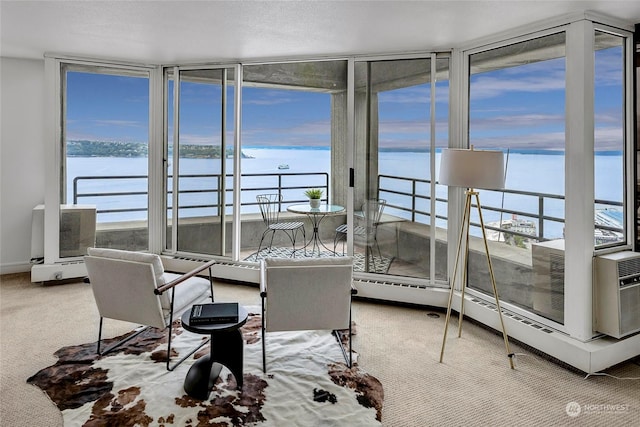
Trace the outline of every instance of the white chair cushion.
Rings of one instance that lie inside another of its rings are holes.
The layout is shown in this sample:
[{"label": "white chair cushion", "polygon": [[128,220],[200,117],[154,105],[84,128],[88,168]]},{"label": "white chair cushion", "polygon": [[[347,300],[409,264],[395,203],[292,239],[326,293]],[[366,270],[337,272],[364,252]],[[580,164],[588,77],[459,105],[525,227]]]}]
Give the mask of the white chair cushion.
[{"label": "white chair cushion", "polygon": [[261,282],[261,289],[266,291],[266,331],[274,331],[344,329],[349,327],[353,261],[352,257],[332,257],[328,258],[311,258],[285,259],[267,258],[262,261]]},{"label": "white chair cushion", "polygon": [[156,288],[163,286],[166,283],[163,275],[164,271],[160,256],[156,254],[105,248],[88,248],[88,255],[92,256],[131,261],[136,262],[148,263],[152,264],[156,281]]},{"label": "white chair cushion", "polygon": [[[186,309],[210,296],[210,284],[208,279],[194,276],[179,284],[175,287],[174,306],[174,320],[179,317],[182,312]],[[171,290],[168,290],[161,295],[161,305],[166,318],[170,312],[170,304]],[[163,280],[167,283],[179,278],[182,275],[171,273],[163,273]]]}]

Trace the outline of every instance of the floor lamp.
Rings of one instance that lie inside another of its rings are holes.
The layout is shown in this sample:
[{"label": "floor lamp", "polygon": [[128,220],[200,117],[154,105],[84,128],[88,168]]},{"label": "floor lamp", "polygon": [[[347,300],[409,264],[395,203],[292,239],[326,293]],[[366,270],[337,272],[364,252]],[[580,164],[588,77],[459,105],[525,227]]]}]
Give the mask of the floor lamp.
[{"label": "floor lamp", "polygon": [[448,302],[442,346],[440,357],[440,363],[442,363],[445,347],[448,327],[451,311],[456,277],[458,270],[458,264],[462,252],[463,258],[463,274],[461,296],[461,302],[458,326],[458,337],[461,336],[464,311],[465,289],[467,285],[467,272],[469,252],[469,239],[470,217],[473,197],[478,211],[487,262],[506,349],[511,369],[514,369],[513,356],[510,350],[509,343],[503,320],[486,234],[479,198],[479,193],[473,188],[492,189],[504,189],[504,157],[501,151],[474,150],[472,145],[471,149],[446,149],[442,151],[440,167],[439,184],[456,187],[466,188],[465,204],[456,255]]}]

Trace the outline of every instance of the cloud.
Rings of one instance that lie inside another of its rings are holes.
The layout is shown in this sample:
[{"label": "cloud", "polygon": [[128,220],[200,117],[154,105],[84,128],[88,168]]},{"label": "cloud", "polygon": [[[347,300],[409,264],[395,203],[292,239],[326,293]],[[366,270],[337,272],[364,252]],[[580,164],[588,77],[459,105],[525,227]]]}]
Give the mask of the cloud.
[{"label": "cloud", "polygon": [[125,120],[107,120],[100,119],[90,121],[97,126],[121,127],[148,128],[148,123],[144,123],[139,121]]},{"label": "cloud", "polygon": [[594,133],[595,141],[595,145],[597,150],[623,150],[623,129],[619,127],[597,127]]},{"label": "cloud", "polygon": [[596,52],[595,61],[595,80],[596,86],[622,86],[624,73],[622,52],[621,48],[611,48],[598,51]]},{"label": "cloud", "polygon": [[278,122],[280,126],[268,127],[254,127],[242,131],[243,145],[256,146],[330,146],[331,130],[331,124],[329,120],[318,120],[305,122],[292,126],[285,126],[285,123]]},{"label": "cloud", "polygon": [[243,105],[249,105],[266,106],[273,105],[282,105],[298,101],[293,97],[289,96],[287,91],[263,90],[259,91],[252,91],[250,96],[243,96]]},{"label": "cloud", "polygon": [[619,128],[622,128],[623,124],[622,117],[622,112],[613,110],[613,111],[602,112],[595,115],[595,119],[596,127],[600,126],[605,123],[618,125]]},{"label": "cloud", "polygon": [[528,127],[535,127],[539,128],[552,126],[556,127],[560,126],[564,127],[565,117],[561,114],[533,114],[509,115],[500,115],[488,117],[472,118],[470,126],[472,131],[490,129],[494,129],[497,131],[502,131],[506,129],[515,128],[520,129]]},{"label": "cloud", "polygon": [[191,134],[180,134],[180,143],[190,145],[220,145],[220,140],[219,135],[214,135],[216,136],[211,135]]},{"label": "cloud", "polygon": [[497,148],[502,149],[506,148],[521,149],[564,149],[565,145],[565,132],[547,132],[545,133],[533,133],[522,135],[495,135],[480,137],[471,137],[470,143],[477,147],[488,148]]},{"label": "cloud", "polygon": [[404,134],[408,133],[423,134],[428,134],[430,127],[430,123],[422,120],[409,121],[399,120],[389,120],[380,122],[379,127],[379,134]]},{"label": "cloud", "polygon": [[556,90],[564,90],[565,86],[565,82],[564,77],[552,76],[534,76],[522,77],[515,79],[509,79],[497,77],[479,76],[471,84],[470,93],[473,100],[499,97],[507,93],[520,92],[541,93]]},{"label": "cloud", "polygon": [[[429,105],[431,101],[430,96],[430,84],[422,84],[424,85],[410,87],[401,89],[384,92],[379,93],[379,102],[382,104],[386,103],[393,104],[422,104]],[[437,86],[436,89],[436,103],[449,103],[449,92],[448,87]]]}]

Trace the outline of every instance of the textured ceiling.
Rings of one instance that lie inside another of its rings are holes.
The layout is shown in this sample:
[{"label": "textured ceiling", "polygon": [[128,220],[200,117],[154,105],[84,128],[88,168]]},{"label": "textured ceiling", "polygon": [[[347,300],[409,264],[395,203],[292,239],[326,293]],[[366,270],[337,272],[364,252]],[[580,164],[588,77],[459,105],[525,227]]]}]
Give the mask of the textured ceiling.
[{"label": "textured ceiling", "polygon": [[317,56],[336,56],[350,54],[391,53],[444,49],[458,46],[501,31],[569,13],[593,11],[633,23],[640,23],[640,1],[410,1],[159,1],[2,1],[0,5],[1,55],[8,57],[41,58],[45,52],[88,57],[113,58],[154,63],[165,63]]}]

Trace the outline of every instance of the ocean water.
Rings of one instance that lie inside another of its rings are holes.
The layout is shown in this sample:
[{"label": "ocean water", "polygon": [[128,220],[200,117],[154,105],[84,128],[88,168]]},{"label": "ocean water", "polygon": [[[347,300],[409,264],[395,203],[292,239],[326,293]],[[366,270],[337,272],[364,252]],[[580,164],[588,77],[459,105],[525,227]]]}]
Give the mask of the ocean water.
[{"label": "ocean water", "polygon": [[[241,185],[244,190],[241,198],[243,203],[254,203],[256,194],[267,192],[265,188],[281,185],[303,187],[286,191],[285,199],[304,200],[304,188],[326,184],[323,176],[291,176],[287,174],[326,172],[330,170],[330,151],[326,149],[244,148],[243,153],[252,158],[242,159],[242,174],[275,174],[271,176],[243,177]],[[506,189],[564,195],[564,156],[540,153],[534,154],[510,153],[507,158]],[[147,179],[110,179],[82,180],[78,188],[79,193],[94,193],[111,192],[139,194],[104,197],[82,197],[77,200],[81,204],[95,204],[100,209],[141,209],[137,212],[119,212],[99,215],[98,221],[105,222],[145,219]],[[73,196],[73,178],[80,176],[120,177],[130,175],[146,175],[148,166],[146,158],[80,158],[72,157],[67,159],[68,184],[67,191],[69,204]],[[379,173],[402,177],[428,179],[430,170],[430,154],[411,152],[379,152]],[[599,155],[595,157],[596,175],[596,199],[623,201],[622,155]],[[499,221],[502,217],[488,207],[538,213],[539,198],[482,190],[480,198],[485,222]],[[180,206],[217,204],[217,193],[205,190],[217,187],[217,177],[182,178],[180,184],[181,189]],[[220,173],[220,161],[207,159],[180,159],[180,175],[214,175]],[[544,215],[564,218],[564,201],[544,199]],[[562,224],[547,221],[545,225],[545,238],[562,237]],[[181,217],[216,214],[215,208],[201,208],[180,210]],[[411,207],[411,199],[402,196],[387,193],[382,196],[389,203]],[[410,183],[396,181],[386,185],[398,190],[410,192]],[[436,197],[446,199],[448,189],[444,186],[436,185]],[[419,200],[416,205],[418,210],[429,211],[429,202]],[[416,187],[419,194],[429,195],[428,184],[421,184]],[[446,215],[446,205],[440,202],[437,206],[437,214]],[[242,213],[257,212],[257,205],[242,207]],[[387,212],[408,218],[408,213],[390,208]],[[227,174],[233,172],[233,159],[227,159]],[[439,170],[439,153],[436,153],[436,177]],[[426,216],[418,216],[417,221],[429,221]],[[231,188],[233,183],[229,177],[226,188]],[[288,165],[289,169],[279,169],[279,165]],[[227,202],[231,201],[232,194],[228,191]],[[508,219],[506,214],[501,219]]]}]

